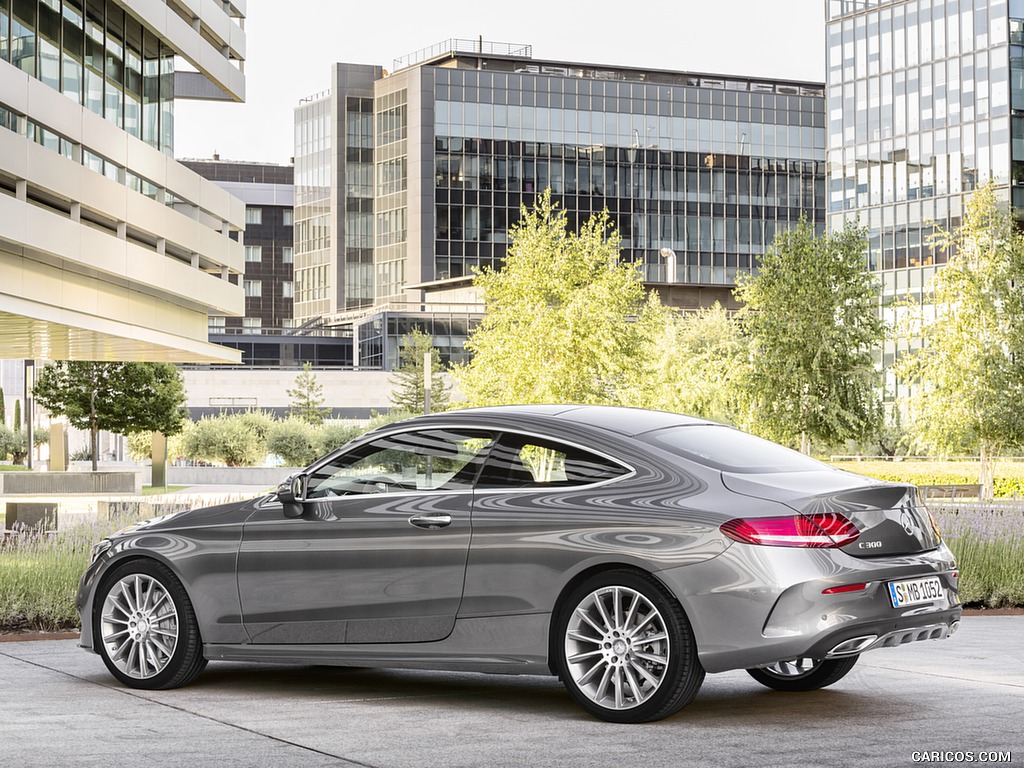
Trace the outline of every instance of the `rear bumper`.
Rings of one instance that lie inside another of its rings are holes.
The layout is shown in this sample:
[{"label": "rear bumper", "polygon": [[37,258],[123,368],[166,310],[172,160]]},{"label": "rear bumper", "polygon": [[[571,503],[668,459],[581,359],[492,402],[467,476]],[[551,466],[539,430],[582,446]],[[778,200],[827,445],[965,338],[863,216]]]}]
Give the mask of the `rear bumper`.
[{"label": "rear bumper", "polygon": [[[708,673],[770,665],[785,659],[850,656],[880,647],[893,647],[918,640],[947,638],[954,632],[961,615],[955,557],[944,545],[925,553],[890,558],[856,558],[835,549],[809,550],[736,544],[715,559],[696,565],[662,571],[657,574],[679,598],[694,629],[700,660]],[[942,598],[916,606],[894,608],[889,600],[888,582],[937,575],[945,589]],[[865,583],[865,590],[825,595],[823,591],[832,587]],[[729,588],[702,589],[702,585],[724,585]]]}]

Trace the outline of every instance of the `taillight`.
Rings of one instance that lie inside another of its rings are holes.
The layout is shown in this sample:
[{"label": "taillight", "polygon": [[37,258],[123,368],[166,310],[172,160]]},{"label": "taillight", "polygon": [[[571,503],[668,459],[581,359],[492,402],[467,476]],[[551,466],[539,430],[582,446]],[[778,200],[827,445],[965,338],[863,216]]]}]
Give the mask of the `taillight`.
[{"label": "taillight", "polygon": [[860,532],[850,520],[838,513],[820,513],[816,514],[744,519],[740,518],[731,520],[720,526],[721,533],[738,542],[758,545],[809,548],[839,548],[856,541]]},{"label": "taillight", "polygon": [[839,594],[863,591],[867,589],[867,583],[856,583],[835,587],[827,588],[822,591],[823,595]]}]

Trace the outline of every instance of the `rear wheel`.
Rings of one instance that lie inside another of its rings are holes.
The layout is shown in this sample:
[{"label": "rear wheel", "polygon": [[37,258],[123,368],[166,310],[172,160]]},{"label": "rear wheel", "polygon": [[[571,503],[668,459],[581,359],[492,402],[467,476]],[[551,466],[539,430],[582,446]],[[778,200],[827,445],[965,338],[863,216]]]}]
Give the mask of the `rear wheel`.
[{"label": "rear wheel", "polygon": [[109,671],[121,682],[129,687],[154,690],[180,687],[192,681],[205,667],[198,626],[192,605],[182,585],[167,567],[152,560],[136,560],[114,569],[105,579],[96,596],[96,647]]},{"label": "rear wheel", "polygon": [[830,686],[845,676],[855,665],[859,657],[855,656],[833,659],[823,659],[801,658],[779,662],[767,667],[747,669],[747,672],[756,680],[766,686],[778,691],[795,692],[811,691]]},{"label": "rear wheel", "polygon": [[705,673],[697,657],[697,651],[691,628],[681,607],[666,589],[650,575],[632,571],[612,571],[595,576],[577,587],[565,600],[556,627],[556,662],[558,674],[571,696],[590,714],[610,722],[635,723],[654,721],[672,715],[692,700],[702,684]]}]

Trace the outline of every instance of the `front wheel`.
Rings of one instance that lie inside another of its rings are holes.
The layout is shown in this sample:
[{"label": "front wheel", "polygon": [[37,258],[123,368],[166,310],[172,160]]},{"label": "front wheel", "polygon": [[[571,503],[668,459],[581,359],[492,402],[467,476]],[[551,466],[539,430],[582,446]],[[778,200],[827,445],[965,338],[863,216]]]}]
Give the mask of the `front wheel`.
[{"label": "front wheel", "polygon": [[571,696],[589,713],[606,721],[624,723],[650,722],[673,714],[693,700],[703,681],[705,672],[698,659],[693,633],[681,607],[664,586],[647,574],[630,571],[612,571],[595,576],[577,587],[563,603],[556,629],[556,665],[559,676]]},{"label": "front wheel", "polygon": [[775,690],[789,692],[805,692],[830,686],[845,676],[855,665],[859,657],[855,656],[832,659],[823,659],[801,658],[778,662],[767,667],[747,669],[747,672],[756,680],[766,686]]},{"label": "front wheel", "polygon": [[136,560],[115,568],[104,580],[95,598],[96,647],[111,674],[128,687],[153,690],[180,687],[192,681],[205,667],[198,625],[192,605],[182,585],[167,567],[154,561]]}]

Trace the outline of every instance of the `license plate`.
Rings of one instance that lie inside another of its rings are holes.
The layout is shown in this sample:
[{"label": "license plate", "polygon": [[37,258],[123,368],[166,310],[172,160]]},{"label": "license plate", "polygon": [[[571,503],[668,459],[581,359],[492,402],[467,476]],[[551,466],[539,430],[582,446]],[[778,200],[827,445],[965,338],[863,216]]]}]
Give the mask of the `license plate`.
[{"label": "license plate", "polygon": [[923,578],[898,582],[892,582],[888,584],[889,593],[892,605],[896,608],[937,601],[943,599],[945,594],[941,581],[938,577]]}]

